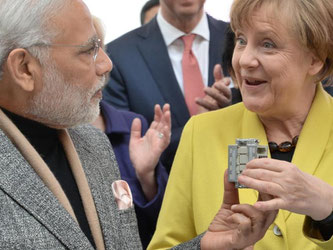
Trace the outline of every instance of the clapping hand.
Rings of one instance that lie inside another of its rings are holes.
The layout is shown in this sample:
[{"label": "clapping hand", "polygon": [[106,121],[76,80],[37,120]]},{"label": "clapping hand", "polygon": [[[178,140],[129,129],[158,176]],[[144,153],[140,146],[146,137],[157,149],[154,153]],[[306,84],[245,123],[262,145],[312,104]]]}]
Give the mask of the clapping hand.
[{"label": "clapping hand", "polygon": [[159,105],[155,105],[154,109],[155,113],[154,120],[151,124],[145,135],[141,137],[141,122],[139,118],[134,119],[132,123],[129,147],[130,158],[147,199],[149,200],[153,198],[156,192],[155,169],[156,166],[162,153],[170,143],[171,131],[171,121],[170,104],[164,104],[163,111]]},{"label": "clapping hand", "polygon": [[199,106],[199,113],[220,109],[230,105],[231,103],[231,91],[229,87],[231,80],[229,77],[224,77],[222,70],[221,65],[217,64],[214,68],[214,73],[213,71],[215,81],[212,87],[205,87],[204,91],[206,95],[202,98],[198,98],[197,97],[196,102]]}]

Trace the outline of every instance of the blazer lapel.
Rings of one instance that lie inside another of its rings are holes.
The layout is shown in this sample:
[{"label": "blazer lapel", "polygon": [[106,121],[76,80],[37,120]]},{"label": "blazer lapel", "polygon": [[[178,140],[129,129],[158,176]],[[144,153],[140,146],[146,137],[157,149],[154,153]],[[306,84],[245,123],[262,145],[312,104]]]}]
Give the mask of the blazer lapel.
[{"label": "blazer lapel", "polygon": [[[310,111],[301,132],[294,155],[292,162],[296,165],[303,171],[310,174],[314,174],[317,167],[324,152],[329,139],[330,130],[332,126],[333,118],[333,111],[331,103],[331,98],[323,89],[322,85],[318,83],[317,88],[317,92]],[[311,148],[311,152],[309,152],[309,148]],[[308,146],[313,145],[313,148]]]},{"label": "blazer lapel", "polygon": [[1,154],[5,156],[6,162],[0,165],[0,170],[2,178],[0,178],[0,188],[9,196],[38,221],[61,242],[69,249],[92,249],[91,244],[82,231],[79,226],[70,215],[58,201],[56,197],[52,193],[44,184],[38,176],[7,137],[6,137],[0,129],[0,142]]},{"label": "blazer lapel", "polygon": [[[325,92],[320,84],[318,84],[316,94],[311,108],[304,125],[303,126],[292,161],[295,165],[303,171],[309,174],[314,175],[320,161],[324,152],[329,139],[329,135],[333,120],[333,109],[331,103],[331,97]],[[245,110],[243,122],[243,129],[242,134],[243,138],[254,138],[259,139],[261,145],[268,145],[268,144],[264,128],[258,117],[255,113]],[[282,214],[278,216],[276,220],[282,226],[292,213],[286,210],[281,210]],[[268,152],[268,157],[270,158],[270,152]],[[253,192],[257,197],[256,191]],[[310,148],[312,152],[308,152]],[[315,145],[312,147],[308,145]]]},{"label": "blazer lapel", "polygon": [[[99,157],[90,150],[89,147],[81,146],[77,147],[75,136],[71,135],[72,139],[78,153],[92,194],[102,230],[105,246],[106,249],[115,249],[109,247],[117,242],[117,235],[120,233],[115,230],[115,221],[117,220],[114,213],[117,209],[110,194],[112,194],[111,183],[110,186],[106,185],[102,180],[109,177],[113,178],[115,176],[108,172],[106,166],[101,162]],[[87,166],[96,166],[96,169],[90,168]],[[113,167],[107,166],[111,169]]]},{"label": "blazer lapel", "polygon": [[[292,161],[293,165],[294,164],[304,172],[309,174],[314,175],[316,170],[325,151],[328,142],[333,120],[333,109],[331,103],[331,98],[328,93],[324,90],[320,82],[317,86],[316,96],[315,97],[311,108],[306,120],[304,124],[298,140],[295,152]],[[291,213],[285,210],[285,216],[287,220]]]},{"label": "blazer lapel", "polygon": [[222,29],[221,21],[218,21],[212,18],[212,17],[208,15],[207,14],[210,33],[209,52],[209,72],[208,85],[211,86],[215,81],[213,73],[214,66],[217,64],[221,64],[222,60],[222,52],[224,39],[224,35],[225,31],[223,27]]},{"label": "blazer lapel", "polygon": [[[165,99],[169,101],[171,108],[173,114],[180,125],[184,125],[190,117],[185,101],[183,94],[180,89],[169,58],[168,52],[161,33],[155,18],[147,25],[145,27],[139,35],[142,37],[142,41],[138,44],[138,48],[146,62],[147,65],[155,81],[159,88],[162,95]],[[171,107],[178,107],[174,109]]]},{"label": "blazer lapel", "polygon": [[[119,246],[123,249],[140,249],[141,244],[138,235],[136,220],[132,220],[135,216],[134,209],[123,210],[119,210],[115,200],[113,196],[111,184],[116,180],[120,180],[120,176],[115,156],[111,150],[107,151],[103,150],[106,147],[98,148],[95,147],[101,145],[108,143],[107,138],[103,138],[93,133],[93,129],[86,130],[91,134],[84,137],[84,138],[79,135],[83,132],[78,133],[76,129],[70,129],[69,132],[78,154],[83,168],[92,194],[102,230],[106,249],[120,249]],[[105,139],[105,142],[100,139]]]}]

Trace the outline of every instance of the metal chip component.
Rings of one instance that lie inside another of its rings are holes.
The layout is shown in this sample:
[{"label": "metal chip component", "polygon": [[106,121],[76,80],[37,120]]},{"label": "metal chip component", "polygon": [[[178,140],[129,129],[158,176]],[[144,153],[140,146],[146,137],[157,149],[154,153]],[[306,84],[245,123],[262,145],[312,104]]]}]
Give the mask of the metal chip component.
[{"label": "metal chip component", "polygon": [[253,159],[258,158],[267,158],[268,147],[266,146],[259,145],[259,140],[251,138],[252,139],[236,139],[236,145],[228,145],[228,178],[229,182],[234,182],[236,188],[246,188],[238,183],[238,177],[242,172],[245,168],[247,163]]}]

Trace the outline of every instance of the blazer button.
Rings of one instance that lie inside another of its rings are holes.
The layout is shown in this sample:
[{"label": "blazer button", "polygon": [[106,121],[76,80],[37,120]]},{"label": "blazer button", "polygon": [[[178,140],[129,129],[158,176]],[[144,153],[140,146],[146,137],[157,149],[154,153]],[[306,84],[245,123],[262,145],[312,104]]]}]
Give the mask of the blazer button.
[{"label": "blazer button", "polygon": [[273,229],[273,233],[277,236],[282,236],[282,233],[277,225],[275,225]]}]

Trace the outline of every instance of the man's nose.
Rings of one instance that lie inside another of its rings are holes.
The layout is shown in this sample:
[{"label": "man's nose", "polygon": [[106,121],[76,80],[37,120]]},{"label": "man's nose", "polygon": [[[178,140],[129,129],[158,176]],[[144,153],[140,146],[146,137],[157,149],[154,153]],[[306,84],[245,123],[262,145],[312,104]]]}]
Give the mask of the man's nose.
[{"label": "man's nose", "polygon": [[99,49],[99,51],[96,60],[95,64],[97,75],[104,75],[111,71],[113,67],[112,61],[111,60],[103,49]]}]

